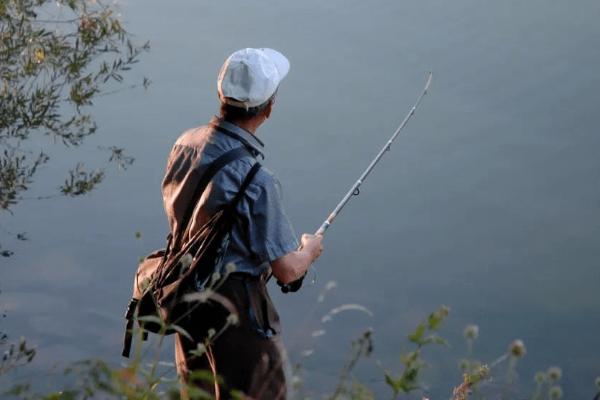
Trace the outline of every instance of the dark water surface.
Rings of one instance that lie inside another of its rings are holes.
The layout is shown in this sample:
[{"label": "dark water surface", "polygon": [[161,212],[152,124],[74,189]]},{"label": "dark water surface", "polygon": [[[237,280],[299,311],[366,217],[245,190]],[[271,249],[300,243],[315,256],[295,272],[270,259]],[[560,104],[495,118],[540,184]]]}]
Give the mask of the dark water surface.
[{"label": "dark water surface", "polygon": [[[290,356],[309,370],[307,386],[321,392],[331,388],[353,338],[369,325],[375,330],[375,357],[384,367],[399,370],[399,352],[406,347],[404,336],[422,317],[442,303],[453,310],[444,332],[452,347],[427,353],[435,365],[428,372],[432,398],[445,399],[460,378],[455,361],[465,353],[461,330],[468,323],[478,323],[481,335],[475,350],[487,362],[502,354],[513,339],[522,338],[529,352],[519,367],[521,384],[528,385],[536,370],[559,364],[563,369],[565,395],[574,399],[592,398],[594,377],[600,374],[600,47],[600,1],[478,1],[474,0],[348,1],[161,2],[140,0],[123,3],[122,10],[128,29],[153,45],[130,80],[146,75],[154,82],[149,91],[133,90],[100,99],[94,109],[101,131],[76,153],[54,146],[55,161],[41,172],[32,194],[47,194],[61,184],[62,171],[82,158],[91,166],[102,164],[96,145],[124,146],[137,160],[126,173],[111,172],[106,182],[88,198],[24,202],[2,221],[9,231],[28,231],[30,242],[12,244],[16,256],[2,260],[0,300],[10,315],[2,324],[13,338],[23,334],[38,346],[39,358],[21,374],[42,377],[55,363],[100,356],[118,362],[123,323],[122,314],[130,293],[132,272],[139,257],[162,245],[167,228],[159,189],[169,148],[181,131],[206,122],[217,111],[216,80],[218,68],[229,53],[241,47],[273,47],[288,55],[292,70],[281,88],[272,119],[258,133],[267,146],[267,166],[278,174],[284,188],[286,205],[298,233],[314,231],[402,119],[424,84],[426,70],[435,71],[431,93],[394,147],[327,234],[326,251],[318,263],[317,283],[296,295],[284,296],[271,288],[283,320]],[[371,360],[363,365],[362,374],[382,399],[387,393],[379,367]],[[344,303],[361,303],[375,314],[346,312],[321,325],[320,318],[327,310]],[[318,294],[330,279],[339,284],[313,312]],[[326,329],[324,336],[311,338],[314,329]],[[301,351],[314,348],[314,354],[302,360]]]}]

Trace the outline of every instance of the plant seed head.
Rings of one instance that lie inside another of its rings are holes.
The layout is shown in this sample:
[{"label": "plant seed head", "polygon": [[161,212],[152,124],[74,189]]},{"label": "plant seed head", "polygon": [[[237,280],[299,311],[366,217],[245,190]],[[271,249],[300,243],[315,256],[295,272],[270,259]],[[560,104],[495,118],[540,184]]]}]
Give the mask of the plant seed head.
[{"label": "plant seed head", "polygon": [[535,382],[539,385],[543,384],[546,380],[546,375],[544,372],[540,371],[539,371],[535,374],[534,378]]},{"label": "plant seed head", "polygon": [[439,314],[441,318],[447,318],[450,312],[450,308],[444,305],[442,305],[438,311]]},{"label": "plant seed head", "polygon": [[479,328],[477,325],[471,324],[466,326],[464,332],[464,336],[466,339],[473,340],[477,339],[479,334]]},{"label": "plant seed head", "polygon": [[547,372],[548,377],[552,382],[556,382],[560,380],[562,376],[562,371],[559,367],[553,366],[555,367],[550,367]]},{"label": "plant seed head", "polygon": [[524,344],[522,340],[517,339],[512,342],[509,347],[509,354],[514,357],[516,358],[520,358],[524,357],[526,353],[526,349]]},{"label": "plant seed head", "polygon": [[550,399],[555,400],[561,399],[563,396],[563,392],[561,387],[559,386],[554,386],[550,388],[548,392]]},{"label": "plant seed head", "polygon": [[478,372],[481,379],[485,379],[489,377],[490,375],[490,368],[486,365],[482,365],[481,367],[480,365]]}]

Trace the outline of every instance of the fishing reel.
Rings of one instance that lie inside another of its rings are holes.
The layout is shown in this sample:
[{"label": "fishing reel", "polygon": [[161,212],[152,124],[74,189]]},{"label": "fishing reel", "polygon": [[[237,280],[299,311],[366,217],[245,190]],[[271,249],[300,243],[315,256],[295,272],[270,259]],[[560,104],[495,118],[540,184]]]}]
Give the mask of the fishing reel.
[{"label": "fishing reel", "polygon": [[297,292],[302,286],[305,276],[306,278],[306,272],[302,277],[288,284],[284,284],[278,280],[277,283],[280,287],[281,291],[284,293]]}]

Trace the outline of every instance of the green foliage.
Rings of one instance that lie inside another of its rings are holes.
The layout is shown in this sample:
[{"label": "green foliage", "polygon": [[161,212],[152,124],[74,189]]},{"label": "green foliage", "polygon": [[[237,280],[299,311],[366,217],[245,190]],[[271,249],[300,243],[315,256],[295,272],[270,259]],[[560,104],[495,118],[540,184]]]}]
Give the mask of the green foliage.
[{"label": "green foliage", "polygon": [[[144,353],[138,343],[133,360],[126,366],[112,366],[101,360],[89,360],[72,364],[65,372],[72,383],[57,391],[46,393],[34,393],[28,383],[15,385],[7,392],[0,394],[4,398],[14,398],[26,400],[80,400],[96,398],[142,400],[179,399],[181,389],[185,390],[190,399],[214,399],[211,395],[198,387],[182,385],[175,376],[175,372],[172,363],[161,363],[159,359],[161,340],[158,344],[154,361],[148,363],[142,361]],[[369,329],[352,343],[349,361],[341,368],[339,381],[332,395],[326,397],[331,400],[372,400],[376,398],[366,384],[361,382],[354,373],[355,368],[360,359],[370,356],[373,350],[373,332]],[[489,365],[473,360],[469,362],[469,371],[463,373],[462,381],[453,391],[451,400],[498,398],[497,391],[490,397],[486,397],[478,390],[478,386],[493,380],[493,368],[512,358],[510,346],[506,353]],[[386,381],[393,389],[395,399],[401,394],[408,394],[422,388],[421,373],[425,364],[421,357],[420,346],[435,344],[431,342],[422,345],[409,339],[416,349],[401,355],[404,371],[395,379],[391,373],[386,373]],[[529,398],[523,394],[514,395],[508,398],[558,400],[565,396],[559,382],[563,374],[559,367],[554,366],[535,374],[536,389]],[[432,331],[437,331],[448,314],[448,310],[439,309],[434,315],[435,323],[431,324],[427,321],[422,324],[425,328],[421,338]],[[215,379],[222,383],[211,371],[193,371],[190,376],[193,380],[214,383]],[[301,366],[295,365],[291,384],[297,388],[303,381],[299,378]],[[199,356],[204,355],[205,347],[221,333],[215,333],[195,350]],[[234,390],[230,392],[232,399],[244,399],[243,393]],[[422,331],[420,324],[410,336]],[[292,398],[307,400],[312,397],[304,396]],[[596,383],[600,393],[600,376]],[[141,336],[141,330],[136,330],[136,335]],[[27,346],[23,344],[21,349],[26,350]]]},{"label": "green foliage", "polygon": [[[38,168],[49,160],[47,153],[32,154],[25,145],[26,141],[40,135],[48,135],[68,146],[79,146],[85,138],[96,131],[96,124],[90,114],[84,112],[85,107],[93,104],[93,99],[106,92],[108,82],[123,82],[123,76],[138,60],[141,53],[149,48],[147,43],[141,46],[135,45],[121,24],[113,5],[77,0],[65,1],[1,0],[0,8],[0,144],[4,149],[0,158],[2,169],[0,176],[0,208],[7,210],[18,202],[20,194],[28,189]],[[81,175],[81,168],[79,164],[71,175],[78,174],[79,182],[89,177],[92,185],[79,184],[75,190],[63,190],[64,195],[76,195],[88,192],[101,180],[101,174],[94,173],[87,177]],[[124,159],[122,149],[112,148],[111,161]],[[38,15],[60,14],[61,18],[41,19]]]},{"label": "green foliage", "polygon": [[449,316],[449,308],[442,306],[437,310],[428,316],[427,320],[419,324],[413,332],[408,336],[408,340],[416,346],[415,351],[406,352],[401,355],[401,361],[403,365],[403,370],[399,375],[395,376],[389,371],[385,371],[385,382],[392,390],[395,397],[402,393],[406,394],[422,388],[421,376],[426,365],[421,356],[421,351],[424,346],[435,344],[447,345],[446,341],[437,334],[443,322]]},{"label": "green foliage", "polygon": [[4,374],[14,368],[30,363],[36,355],[36,350],[33,348],[28,346],[25,338],[21,337],[18,344],[8,343],[8,338],[6,334],[0,333],[0,349],[5,349],[0,364],[0,375]]},{"label": "green foliage", "polygon": [[477,383],[478,384],[489,377],[490,372],[489,368],[485,365],[480,365],[472,371],[468,373],[463,374],[463,382],[453,390],[452,400],[467,400],[470,394],[472,394],[477,387]]},{"label": "green foliage", "polygon": [[469,324],[464,328],[463,335],[467,344],[467,358],[464,358],[459,361],[459,368],[463,375],[463,383],[455,389],[454,393],[455,397],[460,399],[464,391],[473,392],[477,395],[479,384],[485,381],[489,377],[491,372],[489,366],[475,359],[471,359],[475,342],[479,336],[479,327],[474,324]]},{"label": "green foliage", "polygon": [[32,161],[28,156],[15,148],[6,148],[0,158],[0,192],[0,209],[8,209],[17,202],[17,195],[22,191],[26,190],[29,184],[31,184],[33,177],[39,166],[47,162],[49,158],[45,153],[41,152]]},{"label": "green foliage", "polygon": [[532,396],[530,400],[539,400],[546,399],[557,400],[563,397],[563,393],[562,388],[559,384],[559,382],[562,377],[562,371],[558,366],[554,366],[545,371],[539,371],[535,374],[534,379],[536,386]]},{"label": "green foliage", "polygon": [[[61,400],[116,399],[140,400],[179,399],[181,391],[185,390],[189,398],[193,400],[210,400],[215,397],[195,386],[188,386],[179,382],[172,363],[162,363],[159,358],[160,350],[163,342],[161,339],[156,347],[156,357],[150,362],[145,361],[145,353],[138,344],[133,360],[127,366],[115,366],[99,359],[87,360],[73,363],[63,371],[69,383],[58,390],[42,393],[36,393],[28,383],[15,385],[9,390],[0,394],[0,398],[9,398],[25,400]],[[211,371],[194,371],[190,376],[191,378],[212,383],[216,380]],[[141,337],[142,331],[138,329],[135,335]],[[0,378],[4,371],[0,370]],[[243,398],[239,396],[234,398]]]},{"label": "green foliage", "polygon": [[486,379],[490,376],[490,368],[486,365],[476,365],[470,373],[464,375],[464,381],[471,387],[478,384]]},{"label": "green foliage", "polygon": [[442,323],[449,314],[449,309],[443,305],[442,307],[428,316],[427,321],[419,324],[413,332],[413,333],[408,336],[409,341],[421,347],[430,344],[438,344],[447,345],[446,341],[435,333],[440,327]]},{"label": "green foliage", "polygon": [[[487,382],[492,376],[493,368],[505,362],[507,363],[507,371],[502,390],[502,399],[512,399],[518,391],[515,384],[516,370],[516,363],[526,355],[526,347],[522,340],[517,339],[510,343],[505,354],[501,356],[489,366],[477,360],[468,358],[463,359],[458,363],[464,379],[463,383],[454,390],[453,400],[466,400],[471,394],[473,398],[485,399],[478,387]],[[557,366],[553,366],[544,371],[535,372],[534,378],[535,388],[529,397],[532,400],[560,399],[563,395],[559,382],[562,377],[562,370]],[[479,328],[475,325],[469,325],[465,328],[464,335],[467,342],[468,356],[472,357],[472,348],[474,340],[479,336]]]},{"label": "green foliage", "polygon": [[347,399],[372,399],[372,395],[368,389],[355,379],[349,383],[352,373],[358,362],[363,357],[367,357],[372,353],[373,349],[372,330],[368,329],[357,340],[352,342],[351,356],[348,362],[341,369],[339,381],[333,393],[329,398],[330,400]]},{"label": "green foliage", "polygon": [[82,163],[78,163],[74,170],[69,171],[69,177],[60,189],[63,194],[74,197],[90,192],[90,191],[104,179],[104,171],[100,170],[89,172],[85,171]]},{"label": "green foliage", "polygon": [[71,378],[72,384],[65,388],[47,393],[35,393],[28,384],[17,385],[5,393],[5,397],[26,400],[83,400],[96,398],[111,399],[148,400],[156,400],[164,398],[176,389],[170,388],[163,390],[159,388],[160,383],[167,380],[159,379],[150,379],[141,363],[134,363],[130,366],[122,368],[115,368],[100,360],[87,360],[75,363],[63,371],[65,375]]},{"label": "green foliage", "polygon": [[[68,147],[76,147],[82,144],[85,138],[97,131],[97,125],[88,109],[97,97],[114,92],[111,84],[121,84],[127,71],[138,61],[141,54],[149,49],[149,44],[136,45],[121,23],[115,3],[104,4],[100,1],[72,0],[0,0],[0,210],[8,211],[23,198],[23,193],[30,188],[39,169],[51,159],[47,153],[39,150],[41,138],[47,137]],[[82,162],[68,172],[68,177],[56,195],[75,196],[86,194],[96,187],[104,178],[104,170],[85,172]],[[116,163],[119,168],[125,168],[134,161],[125,155],[122,148],[107,147],[111,154],[109,161]],[[142,85],[146,88],[150,81],[144,78]],[[11,252],[2,252],[7,257]]]},{"label": "green foliage", "polygon": [[375,397],[368,387],[362,384],[362,383],[355,379],[352,383],[348,398],[352,400],[375,400]]}]

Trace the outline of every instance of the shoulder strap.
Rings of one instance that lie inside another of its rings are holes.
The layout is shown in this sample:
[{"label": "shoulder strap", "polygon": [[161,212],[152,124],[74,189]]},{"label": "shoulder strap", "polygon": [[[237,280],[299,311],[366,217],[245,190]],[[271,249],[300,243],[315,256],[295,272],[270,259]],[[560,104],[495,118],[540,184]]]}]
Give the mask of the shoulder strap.
[{"label": "shoulder strap", "polygon": [[241,199],[245,192],[247,188],[261,167],[261,164],[256,161],[246,176],[239,190],[233,200],[231,201],[230,206],[234,210]]},{"label": "shoulder strap", "polygon": [[229,151],[220,156],[209,165],[201,177],[182,220],[178,230],[174,235],[173,248],[177,249],[184,234],[188,230],[191,218],[198,202],[203,192],[217,172],[229,163],[240,158],[251,155],[246,147],[244,146]]},{"label": "shoulder strap", "polygon": [[236,133],[229,130],[219,125],[215,124],[210,125],[217,131],[223,134],[240,142],[251,151],[251,153],[256,157],[258,154],[263,160],[265,155],[253,146],[245,139]]}]

